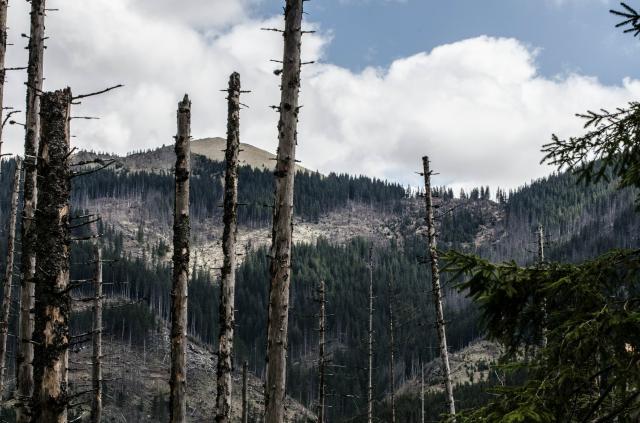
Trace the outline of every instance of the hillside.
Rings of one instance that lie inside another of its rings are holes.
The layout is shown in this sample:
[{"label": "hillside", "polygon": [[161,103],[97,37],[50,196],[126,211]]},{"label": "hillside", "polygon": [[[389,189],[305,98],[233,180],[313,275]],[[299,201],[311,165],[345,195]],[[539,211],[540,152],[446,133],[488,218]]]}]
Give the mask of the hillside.
[{"label": "hillside", "polygon": [[[82,151],[75,154],[75,161],[87,161],[97,157],[107,160],[117,160],[117,167],[135,171],[169,171],[175,164],[175,157],[172,144],[147,151],[131,153],[123,156]],[[259,169],[273,170],[275,166],[275,154],[246,143],[240,143],[239,165]],[[224,161],[224,152],[226,148],[226,139],[218,137],[191,140],[191,154],[199,155],[213,161]],[[297,165],[297,171],[307,171],[304,167]]]},{"label": "hillside", "polygon": [[[431,298],[428,288],[429,270],[420,263],[426,252],[423,200],[406,194],[402,186],[373,178],[299,172],[296,179],[295,241],[290,334],[288,389],[302,405],[312,410],[316,396],[315,367],[317,339],[314,296],[317,279],[325,278],[328,288],[328,334],[332,363],[342,369],[328,379],[330,421],[340,422],[357,415],[363,406],[366,375],[363,369],[366,312],[365,285],[368,275],[365,261],[370,243],[374,245],[376,292],[376,406],[384,414],[388,382],[387,281],[393,276],[396,286],[392,297],[397,304],[398,342],[402,347],[396,353],[396,383],[407,408],[414,407],[418,363],[435,359]],[[455,198],[446,190],[438,188],[440,248],[473,252],[495,260],[514,259],[524,264],[535,260],[533,229],[541,222],[547,227],[549,256],[556,260],[580,260],[612,246],[638,246],[639,221],[633,210],[633,191],[615,192],[615,182],[583,187],[570,175],[559,173],[511,192],[508,199],[498,202],[472,193],[464,199]],[[161,321],[168,320],[170,297],[171,226],[173,197],[172,148],[167,147],[123,157],[119,166],[74,180],[73,204],[77,210],[100,211],[105,257],[119,260],[105,269],[106,294],[135,302]],[[262,374],[264,366],[267,273],[273,177],[266,165],[269,156],[256,154],[258,166],[240,168],[240,201],[247,204],[239,209],[237,320],[237,363],[247,359],[256,378]],[[190,286],[189,333],[194,341],[194,357],[206,356],[216,341],[218,292],[216,278],[221,258],[221,175],[225,165],[213,160],[216,144],[208,138],[201,153],[193,156],[192,205],[192,280]],[[483,334],[476,312],[464,295],[448,284],[444,274],[445,310],[449,321],[449,342],[453,351],[462,350],[459,383],[474,382],[479,389],[491,376],[477,370],[486,357],[485,344],[477,342]],[[139,324],[137,315],[122,315],[114,309],[109,313],[108,342],[119,342],[113,349],[122,348],[123,339],[146,339],[149,327]],[[162,397],[135,397],[142,412],[161,408]],[[85,245],[75,244],[73,261],[80,264],[89,257]],[[138,359],[146,347],[132,343],[132,366],[143,366]],[[8,186],[0,186],[0,212],[5,220]],[[73,279],[87,278],[91,273],[87,265],[72,268]],[[194,375],[194,381],[206,389],[209,371]],[[162,375],[162,360],[149,364],[148,371]],[[76,333],[82,333],[86,318],[79,314]],[[460,395],[480,398],[475,390],[462,390]],[[13,162],[4,162],[3,174],[9,174]],[[432,388],[436,396],[439,389],[436,376]],[[124,385],[124,398],[134,388]],[[88,153],[80,153],[79,160],[93,157]],[[137,387],[154,393],[154,387]],[[256,396],[261,391],[255,378]],[[209,356],[204,367],[213,366]],[[0,254],[4,254],[4,244],[0,243]]]}]

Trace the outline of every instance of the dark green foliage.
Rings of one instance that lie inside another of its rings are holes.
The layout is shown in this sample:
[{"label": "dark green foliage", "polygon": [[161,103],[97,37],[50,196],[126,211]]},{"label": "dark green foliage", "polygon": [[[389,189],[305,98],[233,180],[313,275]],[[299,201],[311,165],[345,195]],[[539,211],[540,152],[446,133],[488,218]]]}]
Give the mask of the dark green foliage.
[{"label": "dark green foliage", "polygon": [[614,247],[633,248],[640,246],[638,237],[631,235],[640,231],[640,219],[633,213],[635,196],[639,190],[632,188],[617,190],[617,182],[604,180],[590,184],[578,181],[578,176],[568,173],[561,173],[542,178],[509,193],[508,200],[504,206],[506,236],[494,248],[477,251],[482,256],[497,261],[512,259],[521,264],[532,262],[535,255],[534,232],[538,224],[542,224],[545,230],[548,256],[551,260],[578,261],[603,253]]},{"label": "dark green foliage", "polygon": [[[328,421],[337,421],[341,417],[356,415],[365,409],[366,400],[367,354],[366,344],[368,313],[368,272],[366,263],[369,245],[365,240],[355,239],[343,246],[336,246],[325,240],[320,240],[314,245],[299,245],[294,248],[294,255],[289,328],[289,355],[292,364],[289,368],[288,390],[309,406],[316,397],[316,371],[315,366],[317,342],[317,304],[314,300],[317,281],[321,278],[325,280],[327,292],[327,339],[331,362],[327,384]],[[420,359],[431,360],[437,356],[437,339],[433,326],[434,316],[427,267],[418,262],[417,257],[424,254],[426,247],[423,240],[408,239],[403,250],[393,244],[374,248],[374,291],[376,296],[374,304],[375,358],[375,396],[380,401],[388,392],[388,334],[387,282],[393,275],[396,287],[395,296],[400,304],[394,312],[397,323],[395,336],[400,347],[396,352],[396,366],[399,370],[399,378],[410,378]],[[238,270],[237,283],[238,337],[235,350],[260,371],[263,366],[265,316],[260,313],[249,313],[242,310],[266,310],[268,251],[261,249],[250,255]],[[477,314],[463,302],[458,302],[454,292],[449,292],[447,307],[449,342],[453,351],[464,347],[478,335]],[[257,363],[253,352],[258,354]]]},{"label": "dark green foliage", "polygon": [[461,243],[468,243],[473,241],[477,232],[481,224],[485,223],[482,215],[475,210],[468,208],[460,208],[444,215],[441,220],[442,228],[441,235],[439,240],[445,243],[457,245]]},{"label": "dark green foliage", "polygon": [[[513,369],[525,368],[530,376],[522,386],[499,389],[497,398],[467,417],[468,421],[509,422],[523,421],[530,422],[560,421],[565,422],[610,421],[615,417],[621,422],[635,421],[640,404],[637,399],[640,394],[640,271],[640,250],[614,250],[598,258],[579,264],[549,264],[539,267],[523,268],[511,263],[497,265],[475,257],[452,252],[446,254],[447,270],[469,277],[459,288],[467,291],[481,309],[489,337],[498,341],[506,347],[505,358]],[[532,346],[536,347],[530,360],[521,361],[518,355]],[[548,342],[545,347],[538,346],[545,330]]]},{"label": "dark green foliage", "polygon": [[640,187],[640,143],[638,137],[638,130],[640,122],[640,103],[630,102],[627,108],[619,108],[612,112],[605,110],[598,112],[589,111],[585,114],[577,115],[585,120],[585,128],[590,129],[585,135],[562,140],[553,134],[552,142],[544,145],[542,151],[546,154],[542,161],[556,166],[561,169],[565,168],[577,174],[580,180],[588,183],[618,179],[620,187]]},{"label": "dark green foliage", "polygon": [[[297,172],[295,186],[296,216],[306,220],[316,221],[322,215],[346,205],[351,201],[367,204],[379,211],[397,211],[401,200],[407,194],[402,186],[377,179],[332,173],[327,176],[310,172]],[[105,170],[74,180],[73,201],[76,206],[85,206],[86,200],[99,198],[140,199],[147,210],[153,212],[153,217],[168,223],[172,217],[173,175],[161,172]],[[261,170],[243,166],[239,170],[239,180],[238,191],[239,203],[246,204],[238,208],[239,224],[258,227],[268,225],[272,219],[273,173],[265,169]],[[197,155],[192,160],[193,169],[190,190],[192,219],[221,219],[221,208],[223,189],[220,178],[224,169],[224,163],[212,161]],[[141,225],[139,234],[145,229]]]}]

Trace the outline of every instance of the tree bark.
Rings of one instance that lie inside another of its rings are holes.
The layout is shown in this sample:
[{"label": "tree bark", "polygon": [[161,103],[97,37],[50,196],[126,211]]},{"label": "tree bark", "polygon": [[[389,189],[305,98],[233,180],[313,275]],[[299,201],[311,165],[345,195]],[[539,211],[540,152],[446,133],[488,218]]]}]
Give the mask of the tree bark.
[{"label": "tree bark", "polygon": [[448,410],[451,416],[455,416],[455,405],[447,345],[445,323],[442,300],[442,296],[439,273],[438,254],[437,249],[436,230],[434,221],[432,193],[430,179],[431,173],[430,168],[429,159],[426,155],[423,159],[425,189],[426,217],[428,231],[429,253],[431,268],[432,290],[433,297],[436,314],[436,327],[438,336],[440,355],[441,356],[446,398]]},{"label": "tree bark", "polygon": [[246,360],[243,365],[242,384],[242,423],[248,423],[248,363]]},{"label": "tree bark", "polygon": [[326,321],[325,306],[326,302],[325,297],[325,282],[321,278],[319,289],[319,301],[320,305],[319,320],[319,360],[318,364],[319,380],[318,418],[318,423],[324,423],[325,419],[324,417],[325,401],[325,319]]},{"label": "tree bark", "polygon": [[395,388],[394,365],[394,327],[393,304],[393,294],[392,279],[389,279],[388,284],[388,304],[389,320],[390,342],[389,346],[390,350],[390,383],[391,397],[390,395],[391,403],[391,423],[395,423]]},{"label": "tree bark", "polygon": [[0,0],[0,159],[2,156],[2,151],[3,139],[2,135],[3,127],[1,124],[3,120],[4,90],[4,86],[6,79],[5,60],[7,45],[7,22],[8,0]]},{"label": "tree bark", "polygon": [[34,392],[31,406],[31,423],[63,423],[67,422],[68,390],[67,380],[69,333],[69,319],[71,312],[71,300],[68,287],[69,281],[70,232],[69,228],[70,194],[70,175],[69,158],[70,142],[69,127],[72,96],[70,88],[42,94],[41,127],[38,167],[39,182],[38,207],[36,212],[37,232],[36,259],[38,263],[35,275],[35,325],[33,334],[34,348],[33,372],[34,376]]},{"label": "tree bark", "polygon": [[21,162],[20,158],[16,158],[12,190],[10,214],[7,242],[7,252],[6,265],[3,290],[3,300],[0,321],[0,401],[2,400],[4,389],[4,378],[7,366],[6,351],[9,326],[12,294],[15,242],[16,225],[20,183],[21,167]]},{"label": "tree bark", "polygon": [[37,161],[38,139],[40,135],[40,108],[43,72],[45,0],[31,0],[29,51],[27,74],[27,88],[25,114],[25,125],[24,164],[25,172],[23,186],[23,207],[21,227],[21,283],[19,329],[19,346],[16,358],[16,367],[17,371],[16,382],[17,388],[16,423],[24,423],[30,420],[29,402],[34,389],[33,360],[34,349],[32,341],[34,326],[34,317],[33,313],[35,292],[34,279],[36,264],[36,247],[35,212],[37,205]]},{"label": "tree bark", "polygon": [[372,245],[369,250],[369,310],[368,333],[368,385],[367,392],[368,396],[367,405],[367,419],[368,423],[373,423],[373,250]]},{"label": "tree bark", "polygon": [[282,423],[284,419],[284,409],[286,378],[286,364],[288,341],[289,294],[291,274],[291,255],[295,166],[295,154],[297,141],[298,99],[300,86],[301,48],[303,0],[286,0],[285,13],[283,68],[281,86],[280,118],[278,123],[279,141],[275,174],[275,198],[271,249],[270,254],[270,275],[265,396],[265,423]]},{"label": "tree bark", "polygon": [[217,406],[216,423],[228,423],[231,419],[232,373],[232,363],[234,328],[234,313],[236,254],[238,186],[238,158],[240,142],[239,138],[240,96],[240,76],[237,72],[230,76],[228,92],[228,114],[227,133],[225,187],[223,205],[224,209],[223,218],[224,227],[222,243],[224,258],[221,274],[221,283],[219,313],[219,333],[217,375]]},{"label": "tree bark", "polygon": [[188,280],[189,276],[189,242],[190,234],[189,201],[190,155],[190,136],[191,102],[186,94],[178,106],[177,117],[177,133],[175,145],[176,160],[175,169],[175,198],[173,236],[173,272],[171,300],[171,358],[170,395],[170,423],[181,423],[186,422],[186,364]]},{"label": "tree bark", "polygon": [[103,299],[102,288],[102,249],[97,241],[94,246],[94,259],[95,263],[93,283],[94,287],[93,321],[92,336],[93,349],[92,364],[92,377],[93,393],[90,419],[91,423],[100,423],[102,414],[102,317],[102,303]]}]

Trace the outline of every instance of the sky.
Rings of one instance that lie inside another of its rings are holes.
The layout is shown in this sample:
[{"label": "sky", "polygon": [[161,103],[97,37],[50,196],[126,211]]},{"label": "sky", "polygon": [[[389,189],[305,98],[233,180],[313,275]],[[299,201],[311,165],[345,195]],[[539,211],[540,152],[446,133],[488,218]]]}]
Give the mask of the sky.
[{"label": "sky", "polygon": [[[618,3],[605,0],[313,0],[306,3],[305,28],[317,31],[303,37],[303,60],[317,62],[303,68],[298,156],[304,167],[326,173],[333,171],[373,176],[418,186],[422,155],[429,155],[438,174],[434,182],[458,188],[482,185],[511,189],[554,170],[540,164],[540,148],[555,133],[562,137],[582,134],[582,122],[573,115],[588,109],[619,106],[640,97],[640,41],[614,27],[616,19],[607,12]],[[72,120],[73,143],[77,148],[120,153],[137,151],[173,143],[177,102],[188,92],[192,101],[192,135],[196,138],[226,135],[226,105],[223,90],[232,71],[240,72],[244,89],[251,90],[241,101],[250,106],[241,113],[241,141],[275,152],[277,144],[277,115],[269,106],[279,103],[279,78],[272,73],[278,66],[269,59],[282,59],[282,39],[278,33],[259,30],[264,27],[282,27],[282,0],[49,0],[47,7],[59,9],[46,17],[45,91],[70,86],[77,95],[120,83],[126,87],[73,106],[75,116],[98,116],[101,120]],[[27,58],[23,33],[28,33],[28,2],[10,2],[8,67],[24,66]],[[24,70],[9,73],[4,105],[24,109]],[[19,154],[24,136],[21,126],[8,126],[4,135],[6,150]]]}]

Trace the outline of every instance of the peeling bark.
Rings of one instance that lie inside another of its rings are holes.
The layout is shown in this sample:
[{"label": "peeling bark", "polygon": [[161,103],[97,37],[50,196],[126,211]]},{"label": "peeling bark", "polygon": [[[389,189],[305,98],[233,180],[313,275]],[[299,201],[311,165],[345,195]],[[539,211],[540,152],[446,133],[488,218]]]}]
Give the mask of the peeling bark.
[{"label": "peeling bark", "polygon": [[38,167],[39,184],[36,233],[38,241],[35,250],[38,264],[35,275],[35,325],[33,334],[34,348],[33,372],[34,376],[34,390],[31,407],[31,423],[65,423],[67,419],[67,409],[69,398],[67,379],[69,337],[69,319],[71,312],[71,300],[69,292],[69,271],[70,241],[69,218],[70,205],[69,130],[70,107],[72,99],[71,89],[55,91],[42,94],[41,126]]},{"label": "peeling bark", "polygon": [[236,256],[238,185],[238,158],[240,142],[239,136],[240,100],[240,77],[239,73],[233,73],[229,78],[228,97],[227,143],[225,157],[226,164],[223,219],[224,227],[222,243],[224,258],[221,274],[221,281],[219,315],[219,333],[217,375],[216,422],[221,423],[229,423],[231,419],[232,373],[232,363],[234,328],[234,309]]},{"label": "peeling bark", "polygon": [[440,282],[436,235],[436,231],[434,222],[432,192],[430,179],[431,173],[429,165],[429,159],[426,155],[423,159],[423,173],[425,184],[425,194],[426,216],[428,231],[429,253],[431,269],[432,289],[435,311],[436,309],[436,324],[445,388],[445,395],[449,414],[455,417],[455,405],[447,345],[444,314],[443,310],[441,286]]},{"label": "peeling bark", "polygon": [[170,387],[170,423],[181,423],[186,422],[186,381],[187,315],[189,264],[189,242],[190,234],[189,201],[190,155],[190,137],[191,103],[186,94],[179,104],[177,114],[177,133],[175,145],[176,160],[175,169],[175,194],[173,236],[173,271],[171,300],[171,364]]},{"label": "peeling bark", "polygon": [[27,87],[25,117],[24,167],[25,171],[23,186],[23,206],[21,228],[21,283],[19,329],[19,346],[16,358],[17,375],[16,380],[16,419],[17,423],[27,423],[30,419],[29,402],[34,389],[33,360],[34,349],[31,341],[34,328],[34,317],[33,313],[35,292],[34,279],[36,264],[36,245],[35,212],[37,205],[37,160],[38,140],[40,133],[40,108],[43,72],[45,0],[31,0],[29,51],[27,74]]},{"label": "peeling bark", "polygon": [[3,290],[3,300],[0,321],[0,400],[2,399],[4,391],[4,378],[7,366],[6,351],[9,326],[12,295],[15,243],[15,239],[17,215],[17,211],[19,195],[21,168],[21,160],[17,157],[14,173],[14,178],[12,188],[10,215],[7,242],[7,252],[6,265]]},{"label": "peeling bark", "polygon": [[295,154],[297,141],[298,103],[300,84],[301,48],[303,0],[286,0],[285,15],[283,66],[281,85],[280,119],[278,124],[279,138],[275,175],[275,198],[271,248],[270,253],[270,274],[265,395],[265,423],[282,423],[284,419],[284,411],[288,338],[289,293],[290,289],[292,228],[295,167]]},{"label": "peeling bark", "polygon": [[92,360],[92,379],[93,393],[90,418],[91,423],[100,423],[102,414],[102,317],[102,249],[97,241],[94,245],[94,260],[95,264],[93,281],[94,289],[93,319],[92,336],[93,351]]}]

